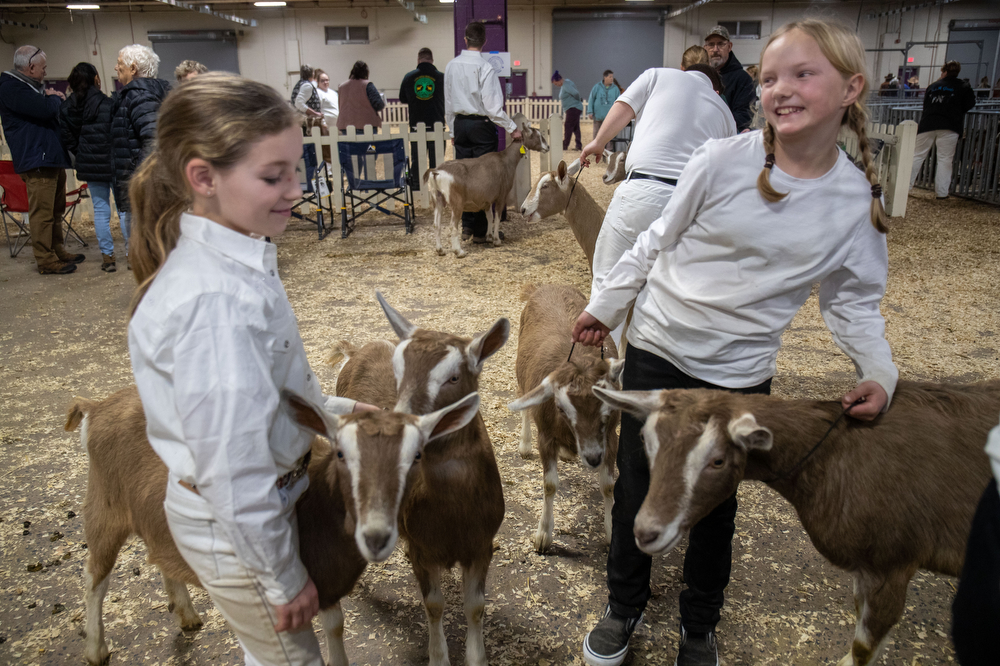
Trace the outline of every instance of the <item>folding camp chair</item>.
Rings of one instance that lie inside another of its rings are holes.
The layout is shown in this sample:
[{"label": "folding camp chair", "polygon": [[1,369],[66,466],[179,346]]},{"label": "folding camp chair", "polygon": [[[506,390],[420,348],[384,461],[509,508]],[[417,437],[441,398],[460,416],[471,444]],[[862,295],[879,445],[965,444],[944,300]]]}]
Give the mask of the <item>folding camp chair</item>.
[{"label": "folding camp chair", "polygon": [[[409,183],[409,161],[405,155],[405,143],[403,139],[380,140],[382,141],[342,142],[337,143],[340,164],[344,175],[341,181],[343,201],[341,208],[342,228],[342,238],[347,238],[353,229],[357,218],[364,214],[375,210],[404,220],[406,235],[413,232],[413,196]],[[403,202],[403,214],[398,213],[381,205],[390,200]],[[387,162],[391,155],[391,167],[385,162],[383,177],[378,179],[377,168],[379,161]],[[357,205],[364,204],[368,207],[359,211]],[[348,201],[350,205],[350,215],[348,215]]]},{"label": "folding camp chair", "polygon": [[[330,177],[326,162],[318,167],[315,146],[310,144],[303,146],[303,158],[300,162],[300,173],[305,174],[306,180],[302,185],[303,191],[303,197],[292,206],[292,217],[314,224],[318,231],[318,238],[322,241],[333,229],[333,204],[328,192]],[[303,210],[304,205],[310,205],[314,207],[314,211],[311,216],[306,214]],[[328,190],[325,194],[321,191],[325,185]]]},{"label": "folding camp chair", "polygon": [[88,247],[88,243],[84,241],[72,226],[77,208],[85,199],[90,198],[88,184],[84,183],[74,191],[67,192],[67,197],[66,210],[63,216],[63,220],[67,226],[66,233],[67,238],[72,235],[83,247]]},{"label": "folding camp chair", "polygon": [[[3,191],[0,195],[0,216],[2,220],[9,251],[12,258],[17,256],[30,239],[27,215],[29,207],[26,183],[14,172],[13,161],[0,161],[0,187]],[[8,225],[8,220],[14,223],[18,233],[12,238]]]}]

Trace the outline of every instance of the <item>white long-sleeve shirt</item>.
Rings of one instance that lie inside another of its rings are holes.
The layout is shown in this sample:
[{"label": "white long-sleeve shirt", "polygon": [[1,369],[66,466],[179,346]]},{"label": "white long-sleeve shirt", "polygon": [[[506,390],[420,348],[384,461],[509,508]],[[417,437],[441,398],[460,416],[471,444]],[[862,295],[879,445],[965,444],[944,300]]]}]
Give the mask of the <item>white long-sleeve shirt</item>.
[{"label": "white long-sleeve shirt", "polygon": [[329,89],[324,92],[322,89],[317,88],[317,92],[320,98],[321,104],[321,112],[329,128],[335,128],[339,112],[339,96],[337,90]]},{"label": "white long-sleeve shirt", "polygon": [[258,575],[271,604],[288,604],[305,584],[307,577],[289,521],[296,500],[307,485],[307,478],[279,492],[276,479],[298,467],[313,437],[299,427],[279,406],[279,392],[284,388],[335,413],[351,413],[353,400],[323,396],[317,379],[310,369],[294,315],[277,272],[275,245],[235,232],[204,218],[184,213],[181,219],[181,236],[135,312],[129,326],[129,347],[133,370],[145,412],[149,442],[168,467],[171,477],[195,485],[233,546],[239,561]]},{"label": "white long-sleeve shirt", "polygon": [[898,376],[884,332],[885,326],[879,307],[886,286],[888,259],[886,239],[870,222],[871,185],[841,150],[837,163],[827,174],[815,179],[794,179],[775,166],[770,177],[775,190],[790,193],[781,202],[767,203],[755,187],[765,158],[761,131],[708,142],[693,153],[662,216],[637,238],[636,244],[614,267],[585,310],[612,329],[624,320],[633,301],[636,307],[628,333],[629,343],[666,359],[691,376],[728,388],[752,387],[774,376],[781,335],[809,296],[813,284],[820,283],[820,309],[837,345],[854,361],[860,381],[876,380],[892,398]]},{"label": "white long-sleeve shirt", "polygon": [[294,105],[296,109],[305,114],[308,108],[307,103],[312,96],[313,92],[320,93],[319,89],[310,81],[305,81],[300,87],[295,100]]},{"label": "white long-sleeve shirt", "polygon": [[447,126],[454,133],[455,115],[475,115],[484,116],[503,129],[512,132],[517,129],[516,124],[503,109],[503,96],[498,77],[494,69],[481,55],[478,51],[463,50],[460,55],[448,63],[445,70],[445,111]]}]

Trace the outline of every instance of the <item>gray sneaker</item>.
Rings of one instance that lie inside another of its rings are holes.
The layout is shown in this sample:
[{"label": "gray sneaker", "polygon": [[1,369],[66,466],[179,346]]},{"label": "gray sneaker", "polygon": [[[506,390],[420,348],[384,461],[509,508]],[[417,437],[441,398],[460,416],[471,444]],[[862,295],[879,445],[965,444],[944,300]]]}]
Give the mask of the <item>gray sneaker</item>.
[{"label": "gray sneaker", "polygon": [[688,633],[681,625],[681,636],[677,658],[674,666],[719,666],[717,642],[715,632],[699,633]]},{"label": "gray sneaker", "polygon": [[595,627],[586,636],[583,643],[584,661],[590,666],[619,666],[623,663],[628,652],[629,641],[638,624],[642,619],[642,615],[632,618],[627,618],[614,613],[608,605],[602,618]]}]

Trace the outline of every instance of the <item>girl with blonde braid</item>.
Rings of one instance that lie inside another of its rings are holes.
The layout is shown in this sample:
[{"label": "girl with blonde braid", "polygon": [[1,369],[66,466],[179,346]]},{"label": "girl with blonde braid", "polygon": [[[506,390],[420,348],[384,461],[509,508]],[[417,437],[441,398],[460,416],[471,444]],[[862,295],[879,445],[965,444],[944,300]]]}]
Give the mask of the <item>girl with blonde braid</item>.
[{"label": "girl with blonde braid", "polygon": [[[887,279],[886,215],[865,131],[867,84],[864,47],[852,29],[818,19],[787,24],[772,34],[761,55],[762,108],[767,122],[765,130],[707,142],[693,153],[663,214],[616,264],[575,325],[572,338],[579,343],[596,345],[623,320],[634,303],[623,381],[625,390],[706,388],[769,394],[782,334],[818,282],[820,310],[835,342],[854,362],[860,383],[841,400],[850,417],[870,421],[888,407],[898,376],[884,332],[886,326],[879,310]],[[630,638],[650,596],[650,558],[636,548],[632,524],[649,486],[649,467],[640,437],[641,422],[623,413],[608,565],[609,603],[601,620],[584,640],[584,660],[593,666],[616,666],[624,661]],[[719,663],[715,631],[729,578],[737,501],[735,494],[692,528],[684,566],[685,589],[680,596],[681,633],[677,666]],[[857,133],[862,150],[863,172],[836,146],[837,133],[844,124]]]}]

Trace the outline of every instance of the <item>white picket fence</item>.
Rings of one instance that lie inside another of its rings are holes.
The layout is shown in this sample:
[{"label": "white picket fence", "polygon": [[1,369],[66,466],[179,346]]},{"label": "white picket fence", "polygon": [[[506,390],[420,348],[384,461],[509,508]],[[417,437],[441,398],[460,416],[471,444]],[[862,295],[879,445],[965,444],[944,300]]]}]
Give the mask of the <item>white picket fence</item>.
[{"label": "white picket fence", "polygon": [[[533,122],[549,118],[553,115],[561,115],[561,102],[557,99],[526,97],[506,99],[504,107],[509,116],[520,113]],[[379,114],[384,123],[407,123],[409,119],[408,106],[404,103],[397,100],[388,102],[386,106]],[[586,118],[587,101],[583,101],[584,108],[583,117]]]},{"label": "white picket fence", "polygon": [[[880,183],[883,190],[886,213],[891,217],[901,217],[905,216],[918,124],[911,120],[907,120],[897,125],[869,123],[867,133],[869,138],[882,140],[885,144],[876,160]],[[837,139],[844,144],[848,153],[856,158],[860,158],[857,134],[843,126]]]}]

